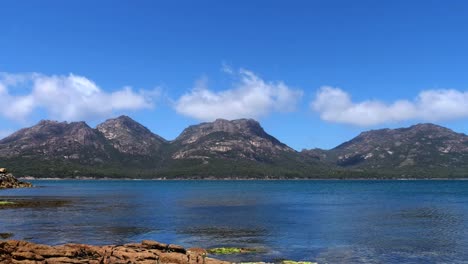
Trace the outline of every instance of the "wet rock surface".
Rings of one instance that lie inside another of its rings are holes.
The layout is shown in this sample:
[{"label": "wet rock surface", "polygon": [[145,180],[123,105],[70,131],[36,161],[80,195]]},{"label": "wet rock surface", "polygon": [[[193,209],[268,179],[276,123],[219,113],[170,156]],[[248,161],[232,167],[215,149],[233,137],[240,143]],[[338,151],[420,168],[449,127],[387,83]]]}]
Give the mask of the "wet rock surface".
[{"label": "wet rock surface", "polygon": [[32,243],[26,241],[8,240],[10,241],[0,242],[0,263],[22,263],[27,264],[31,263],[42,264],[65,263],[79,263],[101,264],[114,263],[118,264],[145,263],[172,263],[189,264],[193,263],[206,264],[227,264],[228,262],[213,259],[206,257],[206,251],[200,250],[187,250],[180,246],[176,245],[169,245],[153,241],[146,240],[141,243],[136,243],[121,245],[93,246],[81,244],[69,244],[57,246],[51,246]]}]

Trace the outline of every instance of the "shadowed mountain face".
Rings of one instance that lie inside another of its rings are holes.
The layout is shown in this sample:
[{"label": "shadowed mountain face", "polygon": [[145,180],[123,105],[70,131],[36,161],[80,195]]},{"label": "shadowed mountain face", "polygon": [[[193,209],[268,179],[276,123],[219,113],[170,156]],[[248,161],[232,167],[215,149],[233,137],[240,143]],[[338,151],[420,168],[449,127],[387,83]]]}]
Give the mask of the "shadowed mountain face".
[{"label": "shadowed mountain face", "polygon": [[242,119],[230,121],[222,119],[218,119],[213,122],[191,126],[184,130],[180,136],[173,142],[177,147],[172,156],[173,159],[188,159],[192,158],[199,159],[206,159],[212,157],[218,158],[245,159],[256,161],[271,161],[278,157],[283,153],[294,153],[295,151],[265,132],[257,121],[250,119]]},{"label": "shadowed mountain face", "polygon": [[357,137],[330,150],[313,149],[297,152],[264,131],[258,122],[252,119],[226,120],[221,119],[188,127],[173,141],[167,141],[127,116],[121,116],[104,122],[93,129],[83,122],[65,122],[43,121],[29,128],[22,129],[0,141],[0,163],[13,171],[19,176],[23,175],[64,177],[75,176],[118,177],[166,177],[189,178],[212,177],[296,178],[309,177],[315,178],[380,177],[464,177],[468,175],[468,136],[454,132],[446,128],[431,124],[420,124],[408,128],[375,130],[362,133]]},{"label": "shadowed mountain face", "polygon": [[106,121],[98,125],[96,129],[112,144],[112,146],[120,152],[125,154],[136,155],[154,155],[159,153],[161,146],[165,144],[166,140],[159,136],[154,134],[148,129],[127,116],[119,116],[121,117],[106,120]]},{"label": "shadowed mountain face", "polygon": [[468,135],[456,133],[449,129],[439,126],[431,124],[418,124],[408,128],[375,130],[362,133],[355,138],[338,146],[327,152],[327,159],[336,162],[336,164],[343,167],[376,168],[401,169],[413,167],[457,167],[464,166],[468,160]]}]

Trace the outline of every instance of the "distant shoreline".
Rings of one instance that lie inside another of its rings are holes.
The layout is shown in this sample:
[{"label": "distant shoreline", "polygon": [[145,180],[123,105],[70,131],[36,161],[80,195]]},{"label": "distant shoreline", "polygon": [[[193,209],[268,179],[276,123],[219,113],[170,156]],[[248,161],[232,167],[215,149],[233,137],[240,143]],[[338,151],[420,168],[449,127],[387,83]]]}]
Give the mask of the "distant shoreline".
[{"label": "distant shoreline", "polygon": [[335,181],[415,181],[428,180],[441,181],[456,180],[461,181],[468,180],[468,178],[345,178],[347,179],[341,178],[271,178],[267,179],[249,178],[169,178],[171,179],[165,178],[106,178],[108,177],[100,178],[87,177],[59,178],[54,177],[46,178],[24,177],[20,177],[17,179],[24,181],[34,180],[35,181],[60,181],[65,180],[88,181],[328,181],[326,180]]}]

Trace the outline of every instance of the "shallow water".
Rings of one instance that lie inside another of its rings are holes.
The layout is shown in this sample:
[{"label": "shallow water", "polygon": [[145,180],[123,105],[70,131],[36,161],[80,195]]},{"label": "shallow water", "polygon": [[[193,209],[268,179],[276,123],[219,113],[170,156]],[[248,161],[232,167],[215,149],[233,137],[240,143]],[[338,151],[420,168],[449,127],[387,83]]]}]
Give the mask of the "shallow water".
[{"label": "shallow water", "polygon": [[34,181],[37,188],[0,191],[0,200],[11,199],[58,200],[71,202],[58,206],[46,206],[0,210],[0,233],[14,233],[14,239],[26,239],[34,242],[51,244],[76,243],[103,244],[118,244],[151,239],[169,243],[180,244],[186,247],[197,246],[205,247],[236,246],[262,249],[263,253],[225,256],[221,258],[234,261],[277,261],[281,259],[312,260],[321,263],[468,263],[468,181],[128,181]]}]

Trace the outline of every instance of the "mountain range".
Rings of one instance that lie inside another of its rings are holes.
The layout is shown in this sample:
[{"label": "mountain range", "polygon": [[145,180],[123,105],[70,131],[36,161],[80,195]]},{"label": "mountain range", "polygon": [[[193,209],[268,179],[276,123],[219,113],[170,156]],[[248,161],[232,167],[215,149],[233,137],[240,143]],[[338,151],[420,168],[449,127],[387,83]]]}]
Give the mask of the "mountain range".
[{"label": "mountain range", "polygon": [[7,167],[18,176],[49,177],[89,177],[136,178],[191,178],[259,178],[263,179],[278,178],[459,178],[468,176],[468,136],[434,124],[419,124],[406,128],[373,130],[362,133],[356,137],[330,150],[315,149],[296,151],[266,132],[257,121],[250,119],[227,120],[221,119],[188,127],[174,140],[168,141],[127,116],[121,116],[106,121],[92,128],[84,122],[61,122],[44,120],[31,127],[22,129],[5,138],[0,141],[0,163],[2,167]]}]

